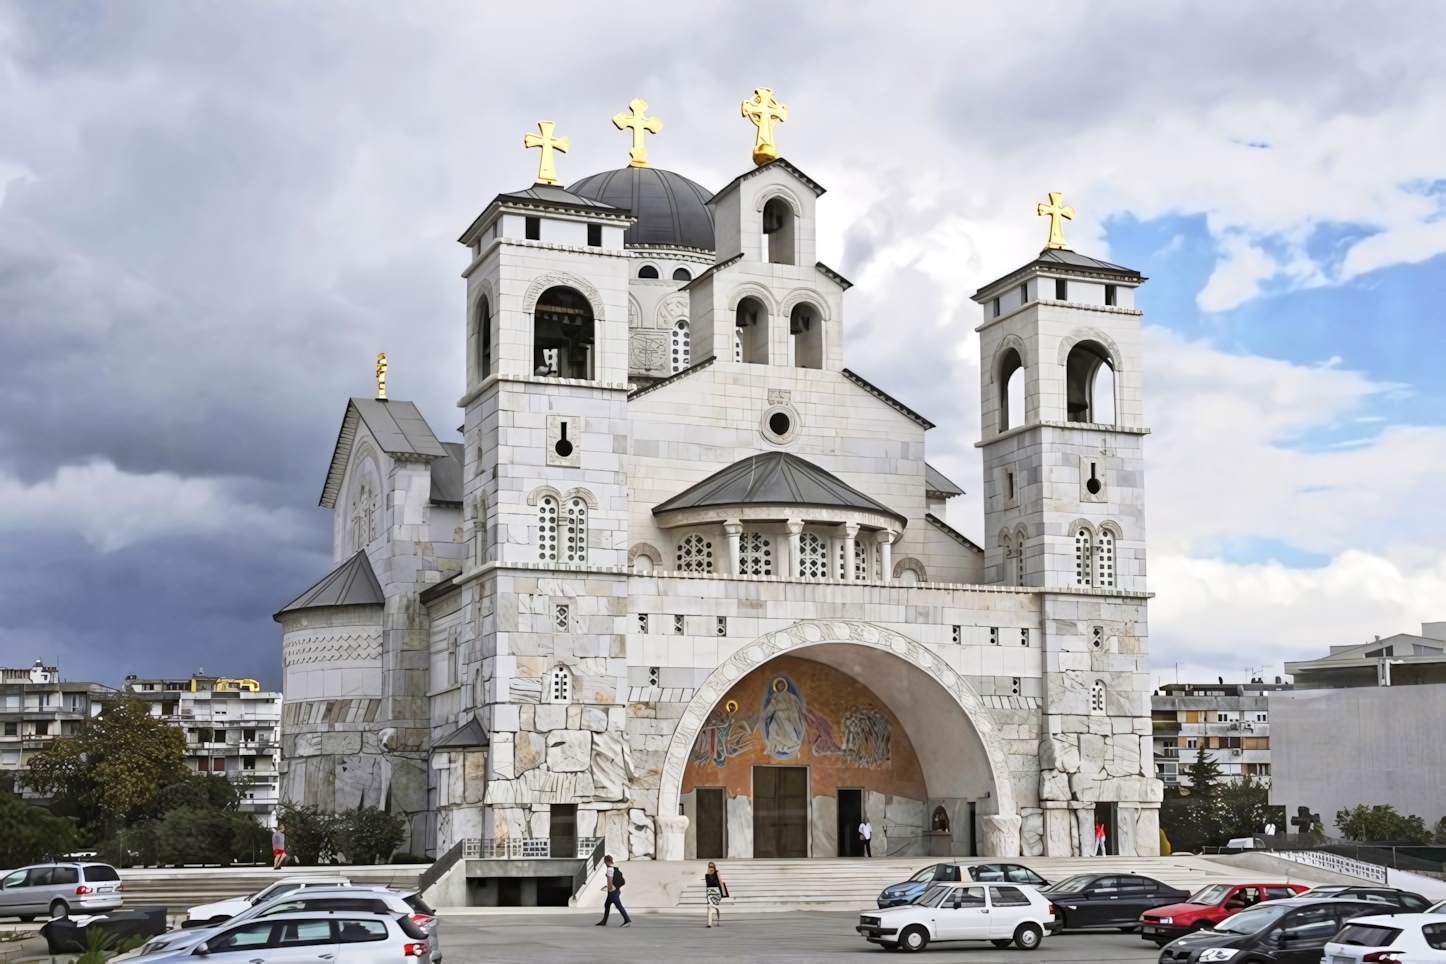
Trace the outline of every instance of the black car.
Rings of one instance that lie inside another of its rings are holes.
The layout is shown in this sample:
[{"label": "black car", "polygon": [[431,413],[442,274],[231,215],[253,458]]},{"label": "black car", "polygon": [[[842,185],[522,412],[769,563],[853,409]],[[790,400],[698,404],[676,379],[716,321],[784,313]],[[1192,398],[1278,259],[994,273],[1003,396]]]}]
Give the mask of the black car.
[{"label": "black car", "polygon": [[[1322,959],[1324,948],[1348,919],[1381,912],[1381,903],[1356,900],[1300,897],[1267,901],[1232,916],[1214,926],[1177,939],[1164,947],[1159,958],[1159,964],[1181,964],[1217,960],[1236,960],[1273,964],[1318,964]],[[1233,951],[1227,955],[1206,955],[1210,950]]]},{"label": "black car", "polygon": [[1041,892],[1055,905],[1058,924],[1063,929],[1111,927],[1127,932],[1134,931],[1143,912],[1156,907],[1182,902],[1191,895],[1188,891],[1174,888],[1154,879],[1137,875],[1115,874],[1088,874],[1075,876],[1043,888]]},{"label": "black car", "polygon": [[1328,885],[1314,888],[1300,896],[1307,897],[1352,899],[1384,904],[1403,909],[1412,913],[1425,913],[1433,903],[1419,894],[1395,888],[1351,885]]}]

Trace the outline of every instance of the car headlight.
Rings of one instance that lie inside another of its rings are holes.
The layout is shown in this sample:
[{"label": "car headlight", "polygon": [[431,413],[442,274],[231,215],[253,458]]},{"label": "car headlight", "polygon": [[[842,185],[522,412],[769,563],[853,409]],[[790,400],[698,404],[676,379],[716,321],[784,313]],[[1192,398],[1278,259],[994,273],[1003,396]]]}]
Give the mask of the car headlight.
[{"label": "car headlight", "polygon": [[1148,922],[1150,923],[1167,924],[1173,924],[1173,917],[1160,917],[1153,921]]},{"label": "car headlight", "polygon": [[1210,948],[1203,951],[1198,959],[1203,964],[1208,964],[1208,962],[1221,962],[1230,960],[1239,953],[1237,949],[1229,948]]}]

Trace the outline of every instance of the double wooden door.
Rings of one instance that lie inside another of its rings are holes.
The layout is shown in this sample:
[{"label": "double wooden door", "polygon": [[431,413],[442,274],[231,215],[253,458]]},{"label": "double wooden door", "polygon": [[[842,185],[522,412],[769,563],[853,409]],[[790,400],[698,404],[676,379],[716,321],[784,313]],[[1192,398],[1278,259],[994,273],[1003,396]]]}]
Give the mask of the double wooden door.
[{"label": "double wooden door", "polygon": [[754,766],[753,771],[753,790],[754,858],[807,858],[809,848],[808,767]]}]

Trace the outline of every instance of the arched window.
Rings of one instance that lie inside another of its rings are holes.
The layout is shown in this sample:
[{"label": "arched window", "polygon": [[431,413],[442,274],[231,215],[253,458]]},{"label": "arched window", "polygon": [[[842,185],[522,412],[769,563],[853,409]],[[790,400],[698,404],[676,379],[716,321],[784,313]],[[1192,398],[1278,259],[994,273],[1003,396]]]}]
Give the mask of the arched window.
[{"label": "arched window", "polygon": [[538,301],[534,316],[534,371],[537,375],[584,379],[593,379],[594,362],[593,355],[595,328],[591,306],[582,294],[571,288],[556,287],[546,290]]},{"label": "arched window", "polygon": [[854,545],[854,579],[860,581],[866,581],[869,577],[868,548],[861,539],[856,539]]},{"label": "arched window", "polygon": [[658,279],[660,276],[657,268],[652,265],[644,265],[639,268],[637,275],[638,279]]},{"label": "arched window", "polygon": [[691,272],[686,267],[677,267],[672,274],[672,280],[683,282],[687,282],[692,280]]},{"label": "arched window", "polygon": [[919,578],[917,572],[912,569],[904,569],[900,574],[899,583],[904,586],[913,586],[919,584]]},{"label": "arched window", "polygon": [[795,368],[823,369],[823,327],[819,312],[811,305],[803,303],[794,306],[790,314],[790,333],[793,339]]},{"label": "arched window", "polygon": [[676,571],[702,573],[714,571],[712,545],[703,535],[694,533],[687,536],[679,543],[676,555]]},{"label": "arched window", "polygon": [[767,262],[778,264],[795,264],[795,221],[791,207],[783,198],[776,197],[769,200],[765,205],[762,213],[763,235],[763,253]]},{"label": "arched window", "polygon": [[1099,587],[1115,587],[1115,541],[1114,534],[1107,529],[1102,529],[1098,536],[1096,548],[1096,567],[1095,572],[1096,578],[1095,585]]},{"label": "arched window", "polygon": [[755,298],[747,297],[740,301],[735,313],[735,329],[741,343],[741,361],[756,364],[769,364],[769,349],[768,314],[762,303]]},{"label": "arched window", "polygon": [[539,529],[538,544],[540,561],[553,562],[557,560],[557,500],[551,496],[543,496],[538,503],[538,521]]},{"label": "arched window", "polygon": [[[1068,356],[1066,367],[1067,415],[1069,421],[1078,422],[1113,424],[1115,417],[1113,366],[1107,349],[1095,341],[1081,341],[1072,348]],[[1110,370],[1102,374],[1101,368]]]},{"label": "arched window", "polygon": [[563,704],[572,702],[572,675],[567,668],[559,666],[555,668],[548,674],[544,696],[547,703]]},{"label": "arched window", "polygon": [[1025,569],[1024,556],[1027,539],[1026,531],[1022,528],[1016,532],[1014,541],[1013,584],[1020,587],[1025,586]]},{"label": "arched window", "polygon": [[1090,707],[1091,715],[1104,715],[1106,708],[1106,684],[1101,680],[1095,680],[1091,686]]},{"label": "arched window", "polygon": [[999,431],[1003,432],[1023,425],[1025,418],[1025,370],[1018,351],[1012,348],[1005,353],[1001,362],[999,374],[999,385],[1001,386],[999,416]]},{"label": "arched window", "polygon": [[673,326],[672,335],[671,372],[675,374],[689,367],[691,354],[689,325],[687,321],[680,320]]},{"label": "arched window", "polygon": [[798,575],[802,577],[815,578],[823,578],[828,576],[827,566],[828,548],[827,541],[812,533],[802,533],[799,539]]},{"label": "arched window", "polygon": [[1093,541],[1091,532],[1087,528],[1080,527],[1075,534],[1076,585],[1093,586]]},{"label": "arched window", "polygon": [[762,533],[754,532],[745,532],[739,536],[739,567],[738,571],[740,575],[772,575],[772,567],[773,563],[770,538]]},{"label": "arched window", "polygon": [[490,303],[485,296],[479,300],[477,312],[478,356],[477,377],[479,382],[489,376],[492,372],[492,328],[490,314]]},{"label": "arched window", "polygon": [[583,499],[575,497],[567,500],[565,522],[562,528],[564,537],[563,554],[564,561],[579,564],[587,562],[587,504]]}]

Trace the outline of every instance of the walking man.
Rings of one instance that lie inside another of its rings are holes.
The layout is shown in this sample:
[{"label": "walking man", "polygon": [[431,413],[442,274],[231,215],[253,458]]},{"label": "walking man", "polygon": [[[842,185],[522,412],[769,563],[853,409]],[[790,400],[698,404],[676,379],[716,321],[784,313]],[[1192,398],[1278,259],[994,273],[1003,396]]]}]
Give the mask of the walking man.
[{"label": "walking man", "polygon": [[273,869],[279,869],[286,857],[285,823],[278,823],[277,829],[272,834],[272,846],[274,862]]},{"label": "walking man", "polygon": [[870,822],[866,816],[859,827],[858,833],[863,844],[864,856],[871,858],[871,841],[873,830]]},{"label": "walking man", "polygon": [[603,919],[595,926],[606,926],[610,915],[611,908],[615,905],[622,916],[622,927],[630,926],[630,917],[621,901],[621,889],[625,883],[621,869],[614,866],[613,858],[609,855],[604,857],[605,869],[605,882],[604,889],[608,892],[605,899]]}]

